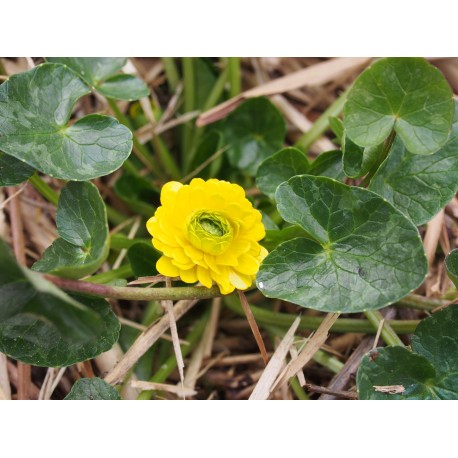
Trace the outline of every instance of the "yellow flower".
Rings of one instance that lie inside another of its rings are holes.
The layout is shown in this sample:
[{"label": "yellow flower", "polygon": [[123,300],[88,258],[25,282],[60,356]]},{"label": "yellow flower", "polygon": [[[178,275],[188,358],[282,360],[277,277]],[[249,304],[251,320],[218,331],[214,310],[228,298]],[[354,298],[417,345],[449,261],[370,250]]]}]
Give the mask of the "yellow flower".
[{"label": "yellow flower", "polygon": [[265,236],[265,230],[261,220],[261,213],[246,199],[244,190],[240,186],[216,179],[204,180],[198,178],[192,180],[188,186],[177,182],[170,182],[164,185],[161,192],[161,205],[147,223],[147,229],[153,237],[152,242],[154,247],[163,253],[156,266],[161,274],[172,277],[179,276],[185,283],[194,283],[198,281],[209,289],[215,281],[223,295],[230,293],[236,288],[244,290],[250,287],[262,262],[268,251],[257,242]]}]

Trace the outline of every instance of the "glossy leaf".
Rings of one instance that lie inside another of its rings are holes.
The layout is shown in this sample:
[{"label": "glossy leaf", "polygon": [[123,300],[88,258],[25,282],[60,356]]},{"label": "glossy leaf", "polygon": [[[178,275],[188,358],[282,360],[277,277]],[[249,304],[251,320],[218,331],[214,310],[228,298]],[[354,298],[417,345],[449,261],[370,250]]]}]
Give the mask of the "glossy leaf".
[{"label": "glossy leaf", "polygon": [[365,189],[350,187],[328,178],[303,175],[294,177],[277,188],[276,197],[279,211],[285,221],[300,226],[315,239],[297,238],[283,243],[270,253],[263,262],[257,277],[258,288],[267,296],[283,299],[305,307],[331,312],[356,312],[384,307],[405,296],[423,282],[427,272],[426,258],[418,231],[404,215],[379,196]]},{"label": "glossy leaf", "polygon": [[158,274],[156,267],[156,263],[162,255],[159,252],[155,250],[151,244],[140,243],[136,243],[128,249],[127,255],[133,272],[136,277],[149,276],[153,276]]},{"label": "glossy leaf", "polygon": [[116,75],[108,79],[97,87],[97,91],[101,94],[107,97],[119,100],[129,100],[127,101],[137,100],[141,98],[148,97],[150,92],[146,84],[141,80],[132,75],[128,75],[120,74],[121,75]]},{"label": "glossy leaf", "polygon": [[15,158],[4,153],[0,152],[0,186],[13,186],[21,183],[28,179],[34,172],[34,169],[27,164]]},{"label": "glossy leaf", "polygon": [[310,167],[307,173],[311,175],[318,176],[323,176],[335,179],[341,182],[345,177],[342,165],[342,153],[339,149],[326,152],[322,153],[310,164]]},{"label": "glossy leaf", "polygon": [[54,241],[52,245],[45,250],[42,258],[33,265],[33,271],[45,272],[70,278],[80,278],[94,273],[106,259],[109,250],[108,227],[105,205],[96,186],[89,182],[71,182],[63,189],[58,203],[56,220],[57,231],[61,238]]},{"label": "glossy leaf", "polygon": [[264,238],[261,243],[269,252],[275,249],[279,245],[284,242],[298,237],[304,237],[309,239],[313,239],[303,228],[297,225],[292,225],[280,229],[268,230],[266,227],[266,234]]},{"label": "glossy leaf", "polygon": [[83,117],[71,125],[67,125],[74,105],[78,99],[89,92],[87,86],[70,70],[64,66],[55,64],[44,64],[29,71],[12,76],[0,86],[0,150],[51,176],[62,179],[82,181],[106,175],[119,168],[129,155],[132,147],[132,135],[130,131],[113,118],[96,114]]},{"label": "glossy leaf", "polygon": [[456,287],[458,287],[458,249],[454,249],[446,256],[445,260],[445,264],[449,278],[451,279],[455,286]]},{"label": "glossy leaf", "polygon": [[362,147],[378,146],[388,137],[393,129],[399,135],[410,152],[416,154],[430,154],[435,152],[446,142],[452,124],[454,105],[450,87],[441,72],[422,58],[385,58],[376,62],[369,67],[355,80],[344,108],[344,124],[346,133],[354,143]]},{"label": "glossy leaf", "polygon": [[260,163],[277,151],[282,148],[286,132],[286,125],[281,114],[275,106],[266,98],[254,98],[246,101],[228,116],[222,126],[224,144],[229,146],[227,153],[230,163],[249,174],[254,176]]},{"label": "glossy leaf", "polygon": [[343,143],[344,133],[344,128],[342,120],[339,118],[331,116],[330,118],[329,116],[329,124],[331,129],[335,135],[336,137],[333,141],[335,144],[340,145]]},{"label": "glossy leaf", "polygon": [[157,200],[158,194],[152,185],[150,181],[142,177],[136,176],[126,173],[124,173],[116,182],[114,188],[116,194],[134,211],[148,218],[154,214],[155,208],[151,203],[155,200]]},{"label": "glossy leaf", "polygon": [[121,400],[120,395],[116,389],[99,378],[81,378],[75,382],[69,394],[63,400]]},{"label": "glossy leaf", "polygon": [[304,153],[296,148],[289,147],[281,150],[271,156],[262,162],[259,166],[256,177],[256,184],[260,191],[273,199],[278,185],[296,175],[306,174],[309,168],[309,163]]},{"label": "glossy leaf", "polygon": [[107,97],[122,100],[136,100],[149,95],[149,90],[146,84],[141,80],[132,75],[118,74],[127,62],[127,58],[123,57],[58,57],[56,58],[46,58],[50,62],[64,64],[70,68],[91,87],[98,92]]},{"label": "glossy leaf", "polygon": [[[380,348],[363,358],[362,362],[357,375],[357,383],[360,399],[367,399],[458,399],[458,335],[457,331],[458,323],[458,305],[452,305],[419,322],[411,341],[412,352],[403,347]],[[373,386],[400,386],[404,389],[400,393],[390,394],[378,391]]]},{"label": "glossy leaf", "polygon": [[345,135],[342,146],[343,154],[343,170],[346,175],[351,178],[359,178],[364,176],[376,165],[378,160],[381,156],[384,144],[364,148],[360,147],[354,143]]},{"label": "glossy leaf", "polygon": [[389,155],[370,182],[369,189],[384,197],[397,208],[407,215],[417,226],[427,222],[449,202],[458,190],[458,104],[451,136],[446,144],[433,155],[424,157],[409,153],[400,139],[396,139]]},{"label": "glossy leaf", "polygon": [[51,367],[67,366],[96,356],[110,349],[118,338],[120,326],[108,303],[102,299],[68,295],[46,280],[40,275],[18,265],[9,250],[5,242],[0,240],[0,351],[13,358],[32,365]]}]

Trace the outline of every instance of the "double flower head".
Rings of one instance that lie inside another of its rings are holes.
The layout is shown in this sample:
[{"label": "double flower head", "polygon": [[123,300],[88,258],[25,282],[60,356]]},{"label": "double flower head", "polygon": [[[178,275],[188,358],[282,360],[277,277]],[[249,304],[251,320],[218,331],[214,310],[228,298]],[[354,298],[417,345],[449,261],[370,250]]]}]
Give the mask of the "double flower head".
[{"label": "double flower head", "polygon": [[170,182],[164,185],[161,192],[161,205],[147,223],[147,228],[152,237],[153,246],[163,254],[156,264],[158,272],[169,277],[180,277],[185,283],[194,283],[198,281],[209,289],[215,281],[223,295],[230,293],[236,289],[245,290],[251,286],[261,263],[267,254],[267,250],[258,243],[265,235],[265,230],[261,220],[261,213],[255,209],[246,197],[243,188],[235,184],[215,179],[206,181],[196,178],[188,186],[177,182]]}]

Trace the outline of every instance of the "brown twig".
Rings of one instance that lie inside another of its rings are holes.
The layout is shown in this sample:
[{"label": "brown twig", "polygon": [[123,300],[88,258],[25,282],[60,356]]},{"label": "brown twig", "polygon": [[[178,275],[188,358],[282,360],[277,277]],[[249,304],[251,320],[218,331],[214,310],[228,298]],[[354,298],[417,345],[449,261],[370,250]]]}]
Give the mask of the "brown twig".
[{"label": "brown twig", "polygon": [[342,391],[338,390],[334,390],[309,383],[305,383],[304,387],[309,391],[312,392],[320,393],[334,396],[348,399],[357,400],[358,396],[356,392]]},{"label": "brown twig", "polygon": [[260,332],[256,322],[253,314],[250,308],[247,300],[244,294],[241,290],[237,290],[241,303],[247,318],[249,324],[255,338],[257,344],[261,353],[264,362],[267,366],[269,360],[265,346]]}]

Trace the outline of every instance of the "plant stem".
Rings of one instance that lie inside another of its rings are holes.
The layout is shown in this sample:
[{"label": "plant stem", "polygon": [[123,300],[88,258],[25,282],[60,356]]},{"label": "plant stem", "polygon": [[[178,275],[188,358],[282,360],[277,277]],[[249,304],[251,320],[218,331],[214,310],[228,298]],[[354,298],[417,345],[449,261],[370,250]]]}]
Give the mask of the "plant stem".
[{"label": "plant stem", "polygon": [[[215,106],[221,97],[224,91],[225,86],[228,79],[229,73],[229,69],[226,65],[226,67],[220,74],[208,96],[203,106],[202,111],[206,111]],[[200,139],[205,131],[205,127],[201,127],[196,129],[195,134],[192,141],[192,145],[188,155],[189,156],[188,161],[189,167],[191,165],[198,147]],[[187,168],[186,171],[190,171]]]},{"label": "plant stem", "polygon": [[297,378],[298,377],[292,377],[289,382],[292,389],[296,395],[299,400],[309,400],[309,398],[305,391],[301,386]]},{"label": "plant stem", "polygon": [[310,130],[304,133],[297,141],[294,146],[306,152],[309,148],[329,127],[329,118],[338,116],[341,112],[347,99],[349,88],[343,92],[314,123]]},{"label": "plant stem", "polygon": [[222,296],[217,285],[210,288],[201,286],[187,287],[151,288],[131,287],[118,287],[91,283],[86,281],[72,280],[45,274],[44,277],[64,290],[83,293],[101,297],[129,300],[149,301],[154,300],[172,300],[174,301],[184,299],[204,299]]},{"label": "plant stem", "polygon": [[151,244],[151,238],[135,238],[129,239],[126,235],[117,233],[110,236],[110,249],[117,250],[127,249],[137,243],[145,243],[149,245]]},{"label": "plant stem", "polygon": [[[40,194],[47,200],[57,207],[59,198],[59,193],[53,189],[35,172],[29,179],[29,181]],[[120,224],[127,219],[127,216],[120,213],[111,207],[106,204],[107,216],[110,222],[116,225]]]},{"label": "plant stem", "polygon": [[122,113],[117,104],[113,99],[107,97],[107,101],[109,105],[119,122],[124,125],[132,131],[133,146],[135,149],[141,156],[144,160],[145,165],[154,173],[158,176],[162,176],[160,170],[158,170],[157,165],[148,149],[145,145],[141,144],[133,131],[133,127],[131,121]]},{"label": "plant stem", "polygon": [[162,57],[161,59],[163,64],[168,84],[171,92],[175,92],[180,80],[178,70],[173,57]]},{"label": "plant stem", "polygon": [[[190,57],[185,57],[182,59],[183,67],[183,73],[184,87],[183,91],[184,97],[184,101],[183,108],[185,113],[193,111],[195,107],[195,83],[194,60]],[[191,146],[191,142],[193,134],[192,122],[188,122],[183,125],[182,150],[182,162],[185,171],[189,167],[189,163]]]},{"label": "plant stem", "polygon": [[[209,317],[209,310],[207,310],[194,326],[190,333],[185,338],[186,344],[181,345],[181,352],[183,357],[186,357],[197,344],[202,336],[207,324]],[[150,382],[161,383],[165,382],[169,376],[177,366],[177,362],[175,355],[171,355],[165,362],[151,379]],[[154,391],[143,391],[138,398],[140,400],[147,400],[152,398]]]},{"label": "plant stem", "polygon": [[397,306],[417,309],[419,310],[430,311],[447,303],[449,301],[437,299],[432,299],[421,296],[420,295],[410,294],[396,303]]},{"label": "plant stem", "polygon": [[[250,304],[252,312],[259,324],[263,324],[289,328],[295,319],[297,315],[273,312]],[[375,334],[376,330],[370,322],[365,320],[357,319],[339,318],[331,328],[331,332],[342,333],[351,332],[369,334]],[[418,320],[391,320],[387,321],[398,334],[408,334],[413,333],[420,321]],[[324,318],[318,317],[303,316],[298,329],[304,329],[313,330],[318,328]],[[234,296],[224,296],[224,302],[227,307],[239,315],[244,316],[243,309]]]},{"label": "plant stem", "polygon": [[[405,346],[401,340],[393,329],[388,322],[384,321],[381,336],[386,344],[390,346]],[[378,310],[372,310],[364,312],[365,315],[376,331],[378,330],[381,324],[383,317]]]},{"label": "plant stem", "polygon": [[58,206],[59,194],[53,189],[35,172],[29,179],[29,181],[38,192],[47,200],[54,205]]},{"label": "plant stem", "polygon": [[89,278],[83,280],[90,283],[103,284],[118,279],[122,279],[127,277],[132,276],[133,273],[130,264],[125,265],[120,267],[109,271],[94,275]]},{"label": "plant stem", "polygon": [[229,75],[230,85],[230,97],[234,97],[238,95],[241,91],[241,78],[240,57],[229,57],[228,60]]},{"label": "plant stem", "polygon": [[313,359],[320,364],[336,374],[340,372],[345,365],[335,357],[326,352],[322,350],[318,350],[314,355]]}]

